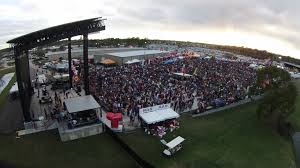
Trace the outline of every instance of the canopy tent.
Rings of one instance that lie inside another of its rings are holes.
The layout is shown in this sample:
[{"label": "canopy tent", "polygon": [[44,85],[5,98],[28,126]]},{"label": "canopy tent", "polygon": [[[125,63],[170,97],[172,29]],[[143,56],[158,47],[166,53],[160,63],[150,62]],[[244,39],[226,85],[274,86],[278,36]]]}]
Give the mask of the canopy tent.
[{"label": "canopy tent", "polygon": [[164,104],[166,105],[162,105],[146,108],[140,110],[139,115],[145,122],[145,123],[149,124],[153,124],[159,122],[171,119],[174,119],[179,117],[179,114],[174,111],[174,110],[170,108],[170,104]]},{"label": "canopy tent", "polygon": [[171,149],[182,143],[185,139],[180,136],[177,137],[165,145],[167,146],[167,147]]},{"label": "canopy tent", "polygon": [[100,106],[96,101],[91,95],[86,95],[88,96],[83,96],[71,98],[67,99],[64,101],[66,108],[69,114],[70,113],[74,113],[82,111],[90,110],[100,108]]},{"label": "canopy tent", "polygon": [[184,77],[192,77],[192,75],[184,73],[174,73],[172,74]]},{"label": "canopy tent", "polygon": [[107,112],[106,115],[107,119],[111,121],[111,127],[114,128],[118,128],[119,124],[119,121],[121,121],[123,116],[122,117],[122,113],[117,113]]},{"label": "canopy tent", "polygon": [[116,62],[110,59],[105,59],[101,61],[101,64],[109,65],[116,64]]},{"label": "canopy tent", "polygon": [[136,59],[132,59],[134,60],[130,60],[125,63],[126,64],[130,64],[142,62],[143,61]]}]

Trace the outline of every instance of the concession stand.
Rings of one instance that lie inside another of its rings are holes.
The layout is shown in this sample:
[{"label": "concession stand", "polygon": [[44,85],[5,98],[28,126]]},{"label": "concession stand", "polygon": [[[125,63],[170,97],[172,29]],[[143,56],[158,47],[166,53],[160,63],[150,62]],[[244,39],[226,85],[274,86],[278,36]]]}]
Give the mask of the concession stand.
[{"label": "concession stand", "polygon": [[147,134],[156,135],[160,137],[164,136],[165,135],[167,131],[172,131],[171,132],[177,128],[179,128],[179,124],[176,120],[179,116],[179,114],[172,109],[170,105],[171,104],[161,104],[163,105],[159,105],[151,107],[140,109],[139,114],[140,119],[141,117],[141,125],[144,129]]}]

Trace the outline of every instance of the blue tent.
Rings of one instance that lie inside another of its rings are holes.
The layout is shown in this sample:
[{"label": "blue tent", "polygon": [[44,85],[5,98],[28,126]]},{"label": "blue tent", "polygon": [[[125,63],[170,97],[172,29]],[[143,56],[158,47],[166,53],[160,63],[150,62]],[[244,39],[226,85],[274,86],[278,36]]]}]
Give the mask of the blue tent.
[{"label": "blue tent", "polygon": [[221,107],[225,105],[225,102],[221,99],[217,98],[219,99],[215,99],[214,102],[216,107]]}]

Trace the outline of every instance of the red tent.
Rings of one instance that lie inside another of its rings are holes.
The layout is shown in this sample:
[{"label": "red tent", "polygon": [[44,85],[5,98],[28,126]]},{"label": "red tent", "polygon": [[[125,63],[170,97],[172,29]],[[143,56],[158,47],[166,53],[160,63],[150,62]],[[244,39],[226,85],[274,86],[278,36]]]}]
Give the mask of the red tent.
[{"label": "red tent", "polygon": [[114,128],[118,128],[119,122],[120,121],[122,120],[122,113],[117,113],[107,112],[106,115],[107,119],[111,121],[111,127]]}]

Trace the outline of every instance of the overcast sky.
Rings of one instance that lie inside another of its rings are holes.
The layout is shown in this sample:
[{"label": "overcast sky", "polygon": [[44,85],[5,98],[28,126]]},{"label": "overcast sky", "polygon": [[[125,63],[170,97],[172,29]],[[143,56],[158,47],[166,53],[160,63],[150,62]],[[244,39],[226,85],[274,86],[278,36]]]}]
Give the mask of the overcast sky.
[{"label": "overcast sky", "polygon": [[300,0],[290,0],[286,2],[282,0],[190,0],[0,0],[0,48],[7,47],[6,41],[21,35],[44,28],[73,21],[101,16],[107,18],[105,31],[92,35],[92,38],[100,38],[117,37],[121,38],[130,37],[135,37],[155,39],[177,40],[234,45],[262,49],[281,54],[300,58],[300,22],[298,18],[300,15]]}]

